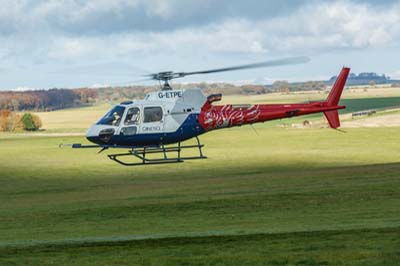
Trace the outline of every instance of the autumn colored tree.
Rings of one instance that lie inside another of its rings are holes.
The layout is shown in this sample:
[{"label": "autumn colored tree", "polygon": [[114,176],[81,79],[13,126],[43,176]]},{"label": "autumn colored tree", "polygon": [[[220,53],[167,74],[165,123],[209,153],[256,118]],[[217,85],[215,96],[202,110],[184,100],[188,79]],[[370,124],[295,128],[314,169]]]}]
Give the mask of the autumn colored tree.
[{"label": "autumn colored tree", "polygon": [[0,110],[0,131],[8,131],[9,118],[11,113],[11,111],[7,110]]},{"label": "autumn colored tree", "polygon": [[17,128],[19,123],[20,123],[20,118],[18,114],[9,110],[0,110],[0,131],[13,131]]},{"label": "autumn colored tree", "polygon": [[33,123],[36,129],[40,129],[43,125],[42,126],[42,122],[40,118],[40,117],[34,114],[32,114],[32,117]]}]

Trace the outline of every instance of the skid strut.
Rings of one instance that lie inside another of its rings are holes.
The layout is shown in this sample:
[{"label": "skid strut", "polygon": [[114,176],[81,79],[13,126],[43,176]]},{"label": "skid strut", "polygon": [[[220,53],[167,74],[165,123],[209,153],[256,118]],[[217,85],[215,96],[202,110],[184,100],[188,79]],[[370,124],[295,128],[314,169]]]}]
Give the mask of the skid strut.
[{"label": "skid strut", "polygon": [[[203,155],[202,149],[204,145],[200,143],[199,139],[196,137],[197,144],[193,145],[183,145],[179,142],[177,146],[171,147],[166,147],[162,144],[158,147],[146,147],[132,148],[129,152],[125,153],[111,154],[107,155],[110,159],[122,165],[129,166],[133,166],[149,164],[153,164],[176,163],[182,162],[185,160],[202,159],[208,158]],[[180,152],[184,149],[193,149],[196,148],[200,151],[198,156],[190,156],[182,157]],[[125,156],[133,156],[140,160],[140,162],[130,163],[122,161],[120,158]],[[164,158],[151,158],[145,157],[150,154],[162,154]],[[176,157],[167,156],[171,153],[177,153]]]}]

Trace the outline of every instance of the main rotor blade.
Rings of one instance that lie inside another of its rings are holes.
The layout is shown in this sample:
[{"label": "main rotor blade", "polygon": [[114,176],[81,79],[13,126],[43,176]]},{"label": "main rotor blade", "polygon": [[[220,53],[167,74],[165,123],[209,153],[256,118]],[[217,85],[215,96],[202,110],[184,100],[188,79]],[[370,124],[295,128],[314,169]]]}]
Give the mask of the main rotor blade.
[{"label": "main rotor blade", "polygon": [[238,70],[249,69],[267,67],[279,66],[286,65],[290,65],[306,63],[310,61],[311,60],[307,57],[302,56],[300,57],[292,57],[275,60],[268,61],[250,64],[241,65],[237,66],[223,68],[208,70],[189,72],[179,72],[174,74],[177,74],[181,77],[189,75],[204,74],[214,73],[219,72],[233,71]]},{"label": "main rotor blade", "polygon": [[144,79],[139,79],[130,81],[114,83],[107,84],[110,85],[112,87],[121,87],[129,85],[134,85],[134,86],[138,84],[136,83],[140,83],[148,81],[152,81],[155,79],[149,78],[142,78]]}]

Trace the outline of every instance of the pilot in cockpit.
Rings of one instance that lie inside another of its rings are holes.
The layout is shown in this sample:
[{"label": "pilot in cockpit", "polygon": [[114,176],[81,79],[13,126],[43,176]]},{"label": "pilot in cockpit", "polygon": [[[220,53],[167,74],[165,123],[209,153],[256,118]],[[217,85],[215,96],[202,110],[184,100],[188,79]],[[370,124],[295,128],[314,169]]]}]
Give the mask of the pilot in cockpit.
[{"label": "pilot in cockpit", "polygon": [[119,112],[114,112],[113,114],[113,118],[112,125],[117,126],[119,125],[121,118],[121,116],[117,113]]}]

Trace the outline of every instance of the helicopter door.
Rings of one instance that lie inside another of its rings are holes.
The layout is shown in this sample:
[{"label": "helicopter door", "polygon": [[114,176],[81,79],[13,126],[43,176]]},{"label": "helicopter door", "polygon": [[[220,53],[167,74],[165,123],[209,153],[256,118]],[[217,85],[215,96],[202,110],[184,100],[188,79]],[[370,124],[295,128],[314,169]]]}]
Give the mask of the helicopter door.
[{"label": "helicopter door", "polygon": [[131,107],[127,112],[125,117],[124,122],[120,131],[120,135],[128,136],[130,135],[134,135],[138,133],[138,129],[140,116],[140,109],[137,107]]},{"label": "helicopter door", "polygon": [[163,130],[164,123],[164,119],[163,110],[161,106],[145,106],[143,109],[143,122],[141,126],[141,132],[139,132],[144,134],[148,133],[161,133]]}]

